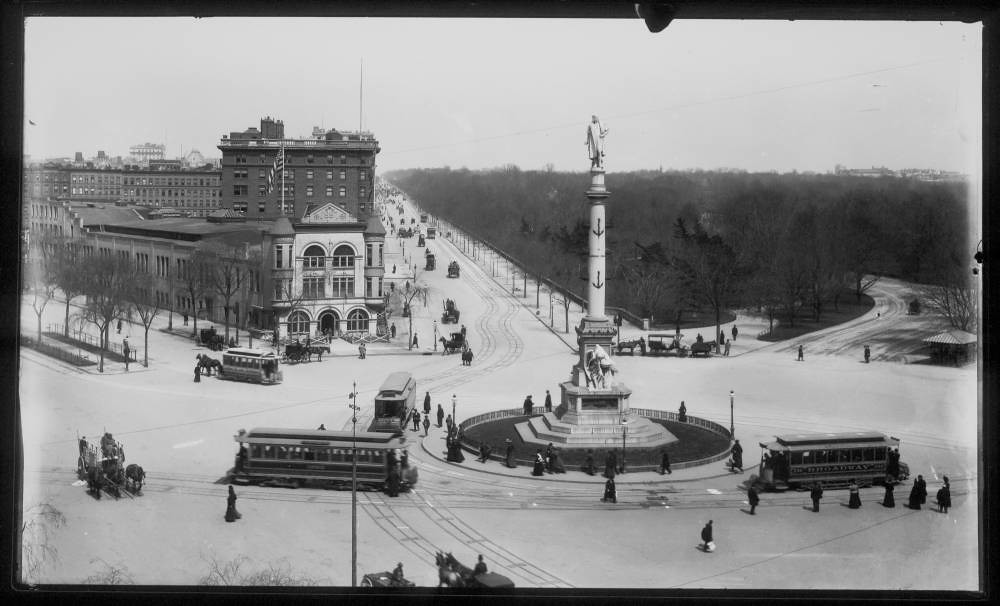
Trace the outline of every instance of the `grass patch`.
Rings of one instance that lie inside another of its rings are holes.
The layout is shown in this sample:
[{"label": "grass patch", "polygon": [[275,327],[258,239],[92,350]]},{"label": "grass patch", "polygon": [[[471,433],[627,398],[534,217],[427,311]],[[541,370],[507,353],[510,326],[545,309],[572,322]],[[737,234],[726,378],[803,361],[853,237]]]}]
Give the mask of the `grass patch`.
[{"label": "grass patch", "polygon": [[91,360],[80,356],[76,354],[45,343],[38,342],[30,338],[22,337],[21,341],[21,345],[39,352],[47,356],[58,359],[78,367],[92,366],[97,364],[96,360]]},{"label": "grass patch", "polygon": [[[502,459],[505,453],[504,439],[509,438],[513,441],[515,458],[520,465],[531,465],[538,445],[523,442],[514,426],[519,423],[527,421],[528,417],[522,415],[504,418],[474,426],[463,433],[463,444],[478,453],[479,443],[484,441],[493,447],[493,457]],[[672,464],[702,459],[728,450],[730,443],[728,438],[693,425],[663,420],[651,420],[669,430],[678,440],[666,446]],[[648,448],[629,447],[626,457],[627,467],[634,470],[640,467],[659,467],[662,447]],[[567,469],[579,469],[586,460],[587,448],[561,446],[559,452],[560,458]],[[594,448],[595,465],[602,468],[608,448]],[[620,458],[621,444],[616,447],[616,455]]]},{"label": "grass patch", "polygon": [[[102,350],[101,348],[95,345],[66,336],[60,333],[51,332],[47,332],[43,334],[48,338],[73,346],[92,354],[99,356]],[[124,362],[124,357],[120,354],[108,349],[103,350],[105,361],[118,362]]]},{"label": "grass patch", "polygon": [[789,326],[782,320],[774,326],[774,330],[758,337],[760,341],[774,342],[793,339],[802,335],[817,331],[855,319],[870,311],[874,306],[874,301],[869,295],[862,295],[860,303],[856,302],[853,292],[844,293],[836,311],[831,307],[822,313],[820,321],[815,321],[810,317],[798,317],[794,326]]}]

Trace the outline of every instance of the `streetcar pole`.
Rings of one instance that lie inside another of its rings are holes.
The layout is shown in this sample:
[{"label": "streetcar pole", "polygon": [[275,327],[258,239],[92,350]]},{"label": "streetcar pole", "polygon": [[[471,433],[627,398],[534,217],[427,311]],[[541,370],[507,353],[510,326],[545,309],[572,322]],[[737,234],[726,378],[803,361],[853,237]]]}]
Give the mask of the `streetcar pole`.
[{"label": "streetcar pole", "polygon": [[357,457],[356,434],[356,427],[358,406],[356,404],[357,391],[356,380],[353,384],[353,390],[350,396],[353,402],[349,405],[352,410],[352,578],[351,587],[357,587],[357,506],[356,461]]}]

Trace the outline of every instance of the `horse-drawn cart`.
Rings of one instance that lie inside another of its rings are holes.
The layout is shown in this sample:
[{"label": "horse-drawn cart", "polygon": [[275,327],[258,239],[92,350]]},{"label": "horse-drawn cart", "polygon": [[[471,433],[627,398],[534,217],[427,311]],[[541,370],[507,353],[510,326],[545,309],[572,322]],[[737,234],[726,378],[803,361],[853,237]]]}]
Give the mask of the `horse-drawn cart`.
[{"label": "horse-drawn cart", "polygon": [[634,355],[634,349],[639,348],[642,356],[646,356],[646,343],[644,339],[640,337],[639,339],[628,340],[619,342],[616,348],[618,354],[620,354],[627,349],[631,355]]},{"label": "horse-drawn cart", "polygon": [[460,278],[460,269],[458,264],[456,261],[452,261],[449,263],[447,277],[450,278]]},{"label": "horse-drawn cart", "polygon": [[200,342],[211,350],[214,351],[221,351],[225,346],[223,334],[218,334],[214,326],[212,327],[200,330]]},{"label": "horse-drawn cart", "polygon": [[441,321],[444,324],[452,323],[459,324],[460,312],[457,308],[454,301],[450,299],[446,299],[444,303],[444,310]]},{"label": "horse-drawn cart", "polygon": [[103,491],[119,499],[123,493],[131,497],[140,494],[145,475],[143,470],[139,465],[133,464],[126,466],[123,445],[114,439],[109,432],[105,432],[98,444],[88,442],[86,438],[78,438],[78,478],[87,482],[88,490],[94,497],[99,499]]},{"label": "horse-drawn cart", "polygon": [[465,344],[465,340],[464,335],[460,332],[452,332],[450,338],[442,337],[439,339],[442,344],[443,354],[455,353],[461,351]]},{"label": "horse-drawn cart", "polygon": [[474,569],[468,567],[457,561],[451,553],[443,554],[439,552],[436,556],[436,563],[439,569],[439,585],[447,587],[458,587],[481,588],[494,590],[515,588],[514,582],[506,576],[490,572],[484,572],[476,573]]}]

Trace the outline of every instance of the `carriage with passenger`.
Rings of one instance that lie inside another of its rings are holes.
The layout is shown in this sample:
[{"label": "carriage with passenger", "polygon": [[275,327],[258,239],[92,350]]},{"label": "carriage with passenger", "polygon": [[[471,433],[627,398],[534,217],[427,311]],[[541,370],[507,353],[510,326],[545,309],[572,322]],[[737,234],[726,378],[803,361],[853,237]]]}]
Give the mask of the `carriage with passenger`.
[{"label": "carriage with passenger", "polygon": [[506,576],[491,572],[481,572],[477,573],[474,569],[464,565],[455,558],[452,553],[446,553],[436,552],[436,564],[439,570],[439,586],[450,587],[497,589],[510,589],[515,587],[513,581]]},{"label": "carriage with passenger", "polygon": [[465,348],[465,336],[460,332],[452,332],[450,338],[442,337],[439,339],[442,344],[442,348],[443,350],[442,355],[459,352]]},{"label": "carriage with passenger", "polygon": [[225,347],[224,336],[216,331],[215,327],[213,326],[206,329],[201,329],[199,335],[201,343],[213,351],[220,351]]},{"label": "carriage with passenger", "polygon": [[683,334],[679,333],[650,333],[647,344],[648,350],[648,355],[674,355],[680,357],[687,356],[689,352],[688,348],[683,344],[682,340]]},{"label": "carriage with passenger", "polygon": [[447,277],[450,278],[460,278],[460,269],[457,261],[452,261],[449,263]]}]

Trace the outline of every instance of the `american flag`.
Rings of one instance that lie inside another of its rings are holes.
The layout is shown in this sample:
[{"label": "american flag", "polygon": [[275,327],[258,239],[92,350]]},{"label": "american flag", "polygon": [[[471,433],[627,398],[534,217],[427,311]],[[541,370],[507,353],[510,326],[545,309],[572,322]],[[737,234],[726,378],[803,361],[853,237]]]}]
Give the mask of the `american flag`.
[{"label": "american flag", "polygon": [[267,182],[267,193],[273,192],[274,185],[284,168],[284,151],[282,147],[278,154],[277,154],[273,165],[268,175]]}]

